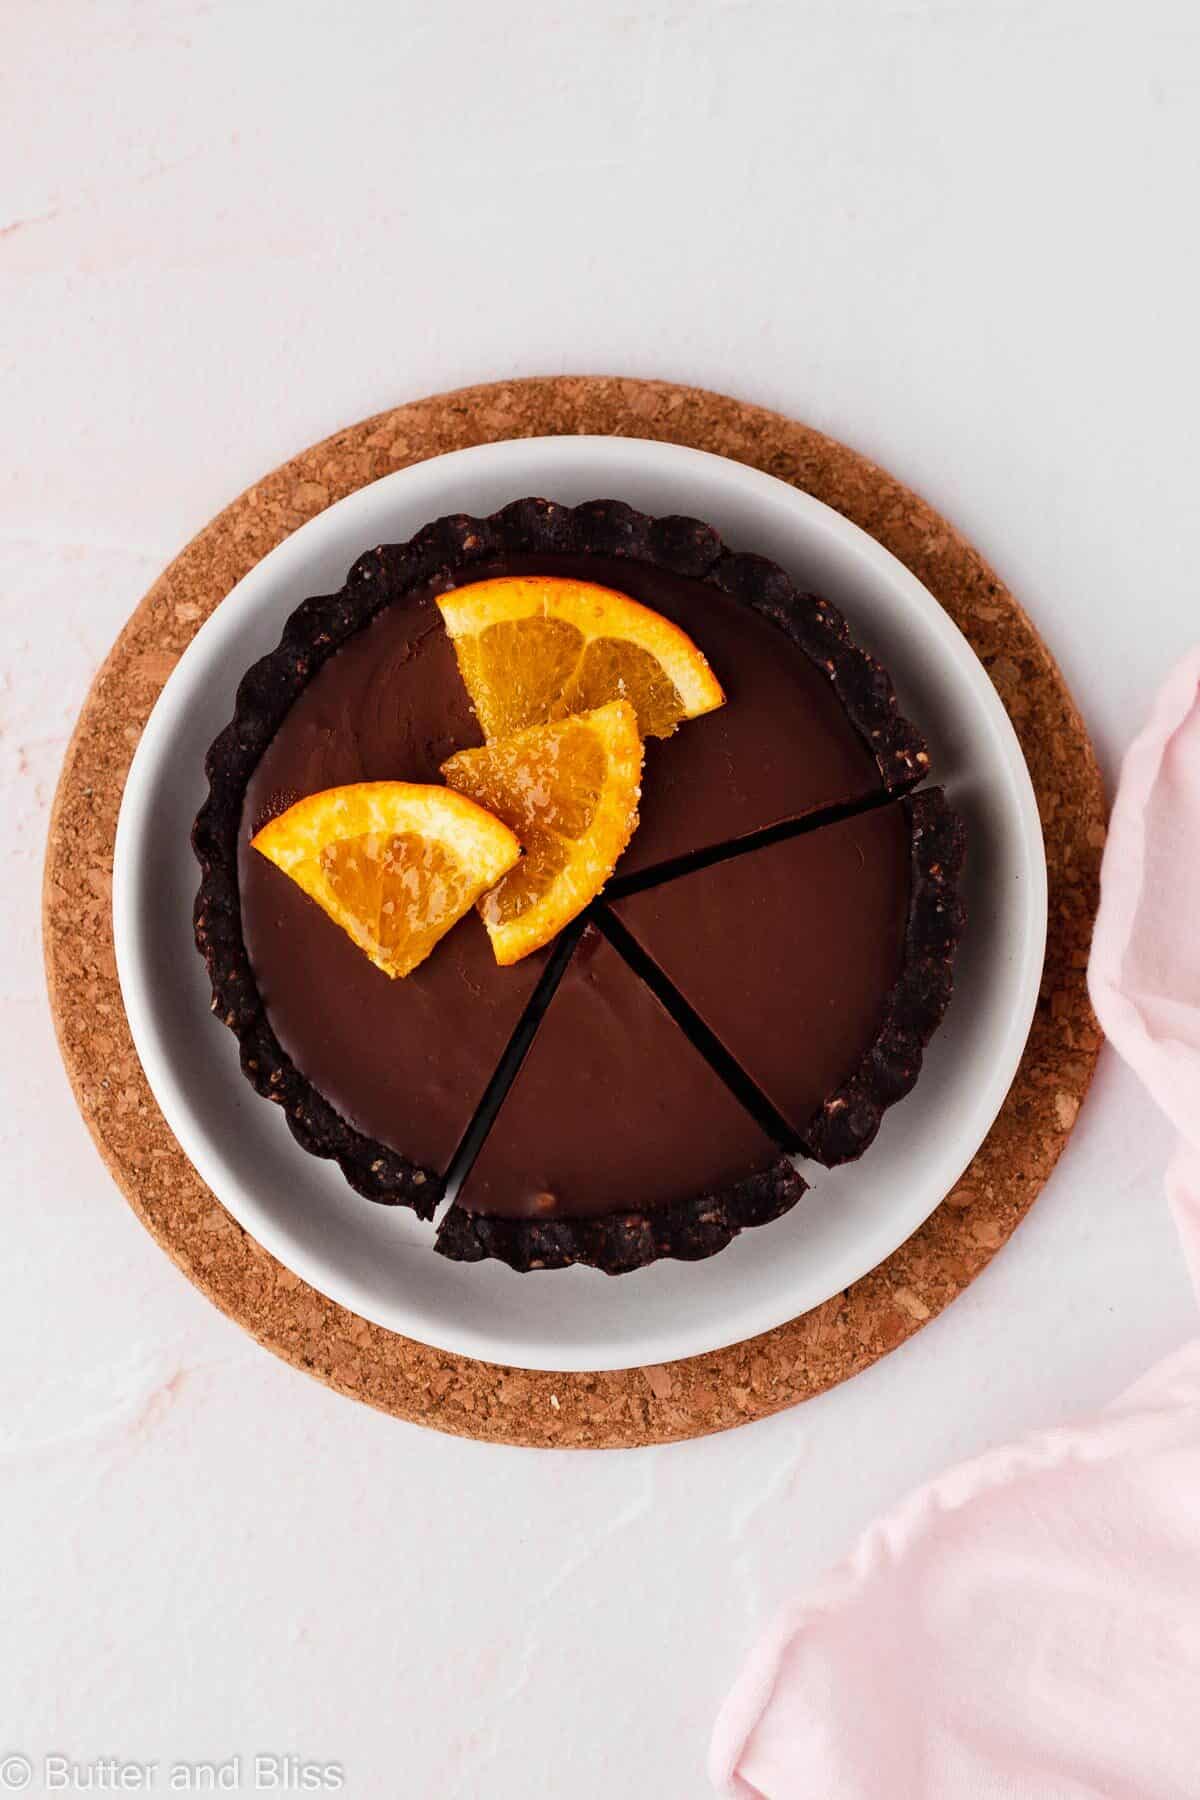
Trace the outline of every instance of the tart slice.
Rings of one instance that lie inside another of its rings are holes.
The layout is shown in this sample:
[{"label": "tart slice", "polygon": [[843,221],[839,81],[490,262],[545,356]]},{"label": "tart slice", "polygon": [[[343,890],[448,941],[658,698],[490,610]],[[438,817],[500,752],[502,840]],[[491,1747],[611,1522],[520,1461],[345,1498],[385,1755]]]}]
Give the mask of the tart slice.
[{"label": "tart slice", "polygon": [[426,958],[437,942],[520,859],[520,843],[506,825],[467,797],[435,786],[390,781],[360,783],[328,789],[297,802],[258,831],[250,844],[300,886],[387,976],[405,977]]},{"label": "tart slice", "polygon": [[744,1227],[768,1222],[786,1212],[805,1192],[805,1183],[775,1143],[725,1085],[646,986],[594,926],[588,926],[437,1239],[438,1252],[457,1261],[496,1258],[521,1272],[585,1263],[615,1275],[666,1256],[695,1261],[719,1251]]},{"label": "tart slice", "polygon": [[479,900],[479,907],[499,964],[512,964],[545,945],[601,891],[636,826],[643,753],[636,714],[629,703],[619,699],[596,710],[525,730],[481,748],[461,751],[442,765],[449,786],[475,801],[510,827],[526,851],[521,861]]},{"label": "tart slice", "polygon": [[722,689],[695,643],[675,624],[621,592],[590,581],[545,576],[512,576],[472,583],[440,598],[438,602],[482,729],[489,740],[618,699],[632,703],[642,736],[669,737],[681,722],[715,710],[725,702]]},{"label": "tart slice", "polygon": [[738,856],[612,903],[620,922],[787,1123],[809,1156],[830,1165],[857,1158],[874,1138],[885,1108],[907,1093],[918,1077],[923,1050],[945,1011],[951,990],[953,958],[964,915],[955,888],[962,860],[963,827],[938,789]]}]

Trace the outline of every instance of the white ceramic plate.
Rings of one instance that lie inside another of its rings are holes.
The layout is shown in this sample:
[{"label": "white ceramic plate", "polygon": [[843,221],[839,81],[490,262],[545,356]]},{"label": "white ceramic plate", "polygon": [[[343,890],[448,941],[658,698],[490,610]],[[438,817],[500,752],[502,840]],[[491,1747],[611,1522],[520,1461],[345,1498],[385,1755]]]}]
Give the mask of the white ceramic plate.
[{"label": "white ceramic plate", "polygon": [[[448,1350],[531,1368],[593,1371],[661,1362],[717,1348],[771,1328],[826,1300],[886,1258],[931,1213],[967,1165],[993,1122],[1016,1070],[1033,1015],[1045,944],[1046,880],[1040,825],[1028,773],[1006,712],[968,644],[924,587],[886,550],[823,504],[771,477],[710,454],[654,442],[601,437],[514,441],[456,452],[397,473],[335,504],[264,558],[203,626],[170,678],[142,736],[126,785],[116,844],[114,919],[118,971],[134,1040],[158,1104],[188,1157],[229,1211],[277,1258],[325,1294],[379,1324]],[[188,834],[204,793],[204,751],[231,714],[236,683],[248,665],[275,645],[286,617],[306,595],[337,590],[356,555],[378,542],[405,540],[426,521],[452,511],[485,513],[528,493],[568,503],[613,496],[651,513],[687,513],[713,523],[731,546],[764,553],[843,608],[856,634],[894,673],[902,707],[928,734],[935,769],[969,823],[968,928],[960,956],[954,1001],[913,1095],[888,1112],[876,1143],[863,1161],[836,1172],[812,1169],[813,1189],[789,1217],[745,1234],[719,1256],[694,1266],[667,1262],[615,1279],[582,1268],[522,1277],[495,1263],[460,1266],[432,1254],[432,1231],[403,1210],[374,1206],[349,1190],[335,1166],[302,1153],[276,1109],[261,1102],[241,1076],[235,1039],[210,1016],[207,975],[192,943],[191,910],[198,879]]]}]

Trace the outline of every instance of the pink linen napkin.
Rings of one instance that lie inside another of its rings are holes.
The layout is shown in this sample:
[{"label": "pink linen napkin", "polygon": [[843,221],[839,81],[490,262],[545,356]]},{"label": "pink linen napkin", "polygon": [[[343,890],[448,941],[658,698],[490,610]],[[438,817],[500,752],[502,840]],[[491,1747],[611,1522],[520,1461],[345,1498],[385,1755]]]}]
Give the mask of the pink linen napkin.
[{"label": "pink linen napkin", "polygon": [[[749,1660],[717,1720],[709,1763],[715,1787],[742,1800],[1196,1800],[1200,1795],[1200,1338],[1169,1357],[1093,1420],[1040,1432],[943,1474],[870,1529],[845,1561],[777,1619]],[[1194,1281],[1200,1292],[1200,653],[1198,649],[1174,672],[1126,759],[1109,833],[1089,976],[1093,1003],[1107,1034],[1182,1134],[1166,1183]]]}]

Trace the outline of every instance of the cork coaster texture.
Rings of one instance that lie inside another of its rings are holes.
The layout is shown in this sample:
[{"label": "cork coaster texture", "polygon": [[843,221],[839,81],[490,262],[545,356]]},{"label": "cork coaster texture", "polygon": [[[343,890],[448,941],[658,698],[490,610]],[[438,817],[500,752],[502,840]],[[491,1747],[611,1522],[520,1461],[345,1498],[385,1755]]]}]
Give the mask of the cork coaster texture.
[{"label": "cork coaster texture", "polygon": [[[1088,1004],[1085,977],[1105,830],[1104,792],[1087,732],[1051,656],[1018,604],[955,529],[886,472],[818,432],[766,410],[689,386],[603,377],[556,377],[487,384],[410,403],[355,425],[298,456],[244,493],[189,544],[142,600],[95,679],[68,749],[51,819],[44,885],[44,942],[52,1012],[75,1097],[104,1159],[139,1218],[188,1277],[264,1346],[340,1391],[400,1417],[478,1439],[534,1446],[629,1447],[699,1436],[777,1412],[852,1376],[901,1343],[962,1292],[1006,1241],[1047,1180],[1074,1124],[1102,1039]],[[669,1365],[596,1374],[537,1373],[462,1358],[401,1337],[332,1303],[277,1262],[234,1221],[194,1172],[157,1109],[135,1053],[122,1006],[113,950],[110,900],[114,836],[124,780],[141,730],[166,679],[200,624],[267,551],[331,503],[390,472],[447,451],[508,438],[584,433],[662,439],[714,452],[769,472],[829,504],[886,546],[929,588],[971,642],[1008,709],[1028,762],[1041,813],[1049,873],[1049,934],[1042,988],[1030,1040],[1005,1106],[969,1169],[931,1218],[880,1267],[817,1309],[773,1331],[733,1347]]]}]

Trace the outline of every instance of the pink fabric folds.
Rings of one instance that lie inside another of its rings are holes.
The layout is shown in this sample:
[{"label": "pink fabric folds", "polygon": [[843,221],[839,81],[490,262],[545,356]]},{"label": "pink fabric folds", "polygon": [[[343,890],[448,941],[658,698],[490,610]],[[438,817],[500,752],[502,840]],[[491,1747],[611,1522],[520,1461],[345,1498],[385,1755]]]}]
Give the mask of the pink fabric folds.
[{"label": "pink fabric folds", "polygon": [[[1094,935],[1089,976],[1092,1001],[1105,1032],[1172,1121],[1182,1139],[1167,1175],[1167,1188],[1194,1284],[1200,1295],[1200,652],[1198,648],[1175,670],[1158,697],[1148,725],[1126,755],[1102,870],[1102,900]],[[1200,1765],[1194,1786],[1200,1795]]]},{"label": "pink fabric folds", "polygon": [[[1168,1358],[1093,1420],[1041,1432],[942,1475],[869,1530],[844,1562],[778,1618],[750,1658],[717,1721],[709,1765],[716,1787],[743,1800],[1196,1800],[1200,1793],[1200,1344],[1199,1339]],[[1106,1033],[1177,1127],[1181,1141],[1166,1182],[1194,1281],[1200,1291],[1200,656],[1198,649],[1173,673],[1125,763],[1108,839],[1090,971],[1092,998]]]}]

